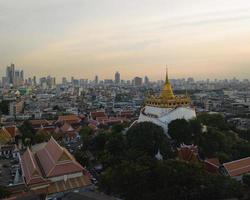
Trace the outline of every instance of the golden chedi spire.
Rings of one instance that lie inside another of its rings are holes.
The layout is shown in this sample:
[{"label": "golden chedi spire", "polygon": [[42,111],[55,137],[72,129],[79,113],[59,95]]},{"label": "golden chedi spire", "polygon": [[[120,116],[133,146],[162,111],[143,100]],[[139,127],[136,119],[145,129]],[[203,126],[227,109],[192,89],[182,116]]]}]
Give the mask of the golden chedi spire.
[{"label": "golden chedi spire", "polygon": [[166,68],[166,77],[165,82],[162,89],[161,94],[158,96],[152,96],[147,98],[145,102],[146,105],[149,106],[164,108],[175,108],[181,106],[187,107],[191,105],[191,101],[189,97],[187,96],[175,96],[173,92],[172,87],[169,81],[168,74],[168,68]]},{"label": "golden chedi spire", "polygon": [[169,81],[168,74],[168,69],[166,66],[166,76],[165,83],[162,89],[161,94],[160,96],[165,99],[173,99],[175,97],[173,92],[172,87]]}]

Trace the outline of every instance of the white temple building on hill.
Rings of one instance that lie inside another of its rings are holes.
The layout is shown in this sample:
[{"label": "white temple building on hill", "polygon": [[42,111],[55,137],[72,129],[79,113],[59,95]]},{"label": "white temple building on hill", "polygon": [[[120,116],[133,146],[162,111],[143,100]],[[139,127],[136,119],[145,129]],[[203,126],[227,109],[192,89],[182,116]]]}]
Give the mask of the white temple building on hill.
[{"label": "white temple building on hill", "polygon": [[168,71],[166,71],[166,80],[160,95],[158,96],[152,96],[148,97],[145,101],[145,105],[142,109],[140,113],[139,119],[132,124],[132,127],[134,123],[145,122],[151,122],[156,124],[162,127],[167,136],[169,137],[168,132],[168,124],[172,121],[178,119],[184,119],[189,120],[196,117],[196,113],[194,108],[191,105],[191,101],[189,97],[185,95],[181,95],[175,96],[173,92],[172,87],[169,81],[168,76]]}]

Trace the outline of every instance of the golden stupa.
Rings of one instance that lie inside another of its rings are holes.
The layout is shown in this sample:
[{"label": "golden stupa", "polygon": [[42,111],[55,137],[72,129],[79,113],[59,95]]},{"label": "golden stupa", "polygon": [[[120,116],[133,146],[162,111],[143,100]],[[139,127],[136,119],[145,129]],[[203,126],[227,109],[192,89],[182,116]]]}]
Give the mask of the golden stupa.
[{"label": "golden stupa", "polygon": [[169,81],[168,76],[168,69],[166,69],[166,78],[165,83],[159,96],[151,96],[146,99],[145,104],[148,106],[164,108],[169,108],[184,107],[190,107],[191,103],[191,102],[190,98],[186,95],[179,96],[175,96],[173,92],[172,87]]}]

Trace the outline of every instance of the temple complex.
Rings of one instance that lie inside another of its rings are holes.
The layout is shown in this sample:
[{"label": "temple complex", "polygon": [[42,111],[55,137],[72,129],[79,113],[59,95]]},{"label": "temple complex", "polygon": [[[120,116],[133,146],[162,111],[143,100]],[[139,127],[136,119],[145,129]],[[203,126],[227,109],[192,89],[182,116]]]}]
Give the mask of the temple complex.
[{"label": "temple complex", "polygon": [[175,96],[173,92],[172,87],[169,81],[168,74],[168,70],[166,70],[166,78],[161,92],[160,95],[152,95],[146,98],[144,107],[141,110],[139,118],[135,123],[148,121],[156,124],[162,127],[167,136],[169,137],[168,133],[167,135],[168,129],[168,124],[172,121],[178,119],[184,119],[188,120],[196,117],[196,113],[194,108],[192,108],[190,99],[187,95],[183,95]]},{"label": "temple complex", "polygon": [[61,192],[68,191],[78,188],[81,188],[90,185],[91,183],[88,171],[80,165],[70,153],[64,148],[59,145],[52,137],[44,146],[38,149],[32,151],[28,148],[20,158],[21,163],[22,175],[26,188],[26,192],[31,194],[42,195],[50,195]]}]

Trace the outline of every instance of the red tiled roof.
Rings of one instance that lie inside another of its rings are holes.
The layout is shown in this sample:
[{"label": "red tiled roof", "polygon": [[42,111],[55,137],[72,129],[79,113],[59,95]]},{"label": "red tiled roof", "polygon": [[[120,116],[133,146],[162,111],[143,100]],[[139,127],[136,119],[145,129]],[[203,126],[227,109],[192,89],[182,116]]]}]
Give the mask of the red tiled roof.
[{"label": "red tiled roof", "polygon": [[95,112],[91,112],[90,115],[92,118],[107,118],[107,116],[105,112],[101,111],[97,111]]},{"label": "red tiled roof", "polygon": [[134,112],[132,111],[121,111],[119,115],[122,117],[131,117],[132,116]]},{"label": "red tiled roof", "polygon": [[223,165],[225,169],[231,177],[238,176],[243,175],[241,174],[249,173],[250,171],[250,157],[246,157],[248,158],[245,158],[238,160],[226,163],[223,164]]},{"label": "red tiled roof", "polygon": [[64,124],[61,128],[61,129],[63,132],[74,131],[73,127],[69,124],[68,123],[64,123]]},{"label": "red tiled roof", "polygon": [[44,119],[42,120],[29,120],[30,124],[33,126],[46,126],[50,124],[50,122]]},{"label": "red tiled roof", "polygon": [[22,169],[26,182],[27,185],[33,184],[37,184],[40,183],[45,182],[45,180],[42,176],[42,174],[39,168],[36,160],[33,154],[30,150],[29,148],[28,148],[21,157],[21,163]]},{"label": "red tiled roof", "polygon": [[5,126],[4,128],[8,131],[12,138],[14,138],[16,135],[16,130],[17,130],[16,126]]},{"label": "red tiled roof", "polygon": [[89,121],[89,125],[96,126],[98,126],[99,122],[95,120],[89,120],[88,123]]},{"label": "red tiled roof", "polygon": [[181,145],[181,147],[177,149],[178,151],[178,157],[183,160],[188,161],[197,161],[198,159],[198,151],[197,146],[191,145]]},{"label": "red tiled roof", "polygon": [[208,172],[218,174],[219,172],[219,168],[221,164],[220,163],[218,159],[219,158],[209,158],[211,159],[206,159],[204,162],[204,169]]},{"label": "red tiled roof", "polygon": [[210,159],[206,159],[205,162],[211,163],[213,165],[219,167],[221,165],[219,159],[217,158],[208,158]]},{"label": "red tiled roof", "polygon": [[74,115],[66,115],[62,116],[59,116],[58,118],[58,122],[62,122],[73,123],[79,123],[81,120],[78,116]]},{"label": "red tiled roof", "polygon": [[108,120],[108,117],[106,116],[104,117],[96,117],[96,119],[98,122],[102,122],[103,121]]},{"label": "red tiled roof", "polygon": [[48,143],[47,143],[45,147],[37,152],[37,156],[39,160],[45,174],[47,178],[48,177],[61,176],[59,175],[74,173],[84,171],[84,169],[73,157],[66,149],[62,147],[61,147],[52,137]]}]

